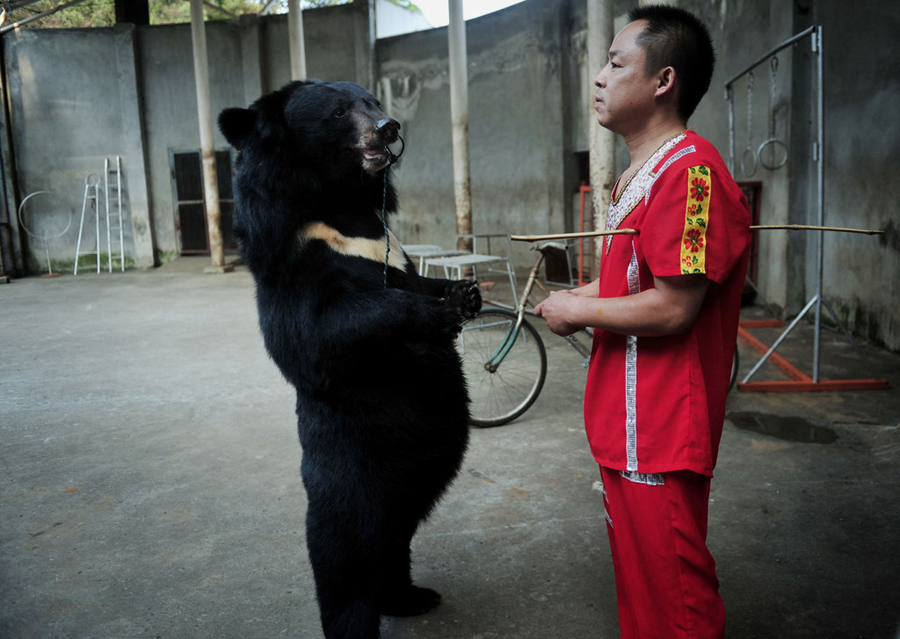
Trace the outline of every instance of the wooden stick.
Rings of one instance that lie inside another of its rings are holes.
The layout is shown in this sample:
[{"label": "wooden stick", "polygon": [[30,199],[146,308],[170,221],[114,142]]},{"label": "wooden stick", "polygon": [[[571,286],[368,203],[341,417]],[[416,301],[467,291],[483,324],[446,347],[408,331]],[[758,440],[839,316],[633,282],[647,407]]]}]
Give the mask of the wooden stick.
[{"label": "wooden stick", "polygon": [[617,230],[584,232],[580,233],[569,233],[549,235],[531,235],[525,236],[515,235],[511,235],[510,239],[514,241],[524,241],[528,242],[563,239],[569,239],[615,235],[639,235],[638,229],[615,229]]},{"label": "wooden stick", "polygon": [[[512,241],[522,241],[529,242],[598,237],[612,235],[636,235],[640,232],[635,229],[618,229],[610,231],[598,231],[544,235],[530,235],[526,236],[516,235],[509,236]],[[792,230],[815,231],[829,231],[866,234],[868,235],[883,234],[883,230],[862,229],[838,227],[803,225],[751,225],[749,230]]]},{"label": "wooden stick", "polygon": [[862,229],[841,227],[818,226],[806,225],[758,225],[748,227],[752,230],[799,230],[822,231],[828,231],[854,233],[867,234],[867,235],[884,234],[883,230]]}]

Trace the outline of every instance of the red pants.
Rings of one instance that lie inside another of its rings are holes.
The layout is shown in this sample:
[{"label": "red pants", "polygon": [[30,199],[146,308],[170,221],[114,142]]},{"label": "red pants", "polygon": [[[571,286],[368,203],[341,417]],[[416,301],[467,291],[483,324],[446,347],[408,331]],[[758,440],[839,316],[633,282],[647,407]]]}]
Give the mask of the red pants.
[{"label": "red pants", "polygon": [[664,484],[654,485],[628,480],[617,471],[601,467],[608,531],[615,574],[621,639],[719,639],[724,637],[725,612],[715,571],[715,563],[706,545],[710,478],[687,471],[672,472],[650,478],[663,478]]}]

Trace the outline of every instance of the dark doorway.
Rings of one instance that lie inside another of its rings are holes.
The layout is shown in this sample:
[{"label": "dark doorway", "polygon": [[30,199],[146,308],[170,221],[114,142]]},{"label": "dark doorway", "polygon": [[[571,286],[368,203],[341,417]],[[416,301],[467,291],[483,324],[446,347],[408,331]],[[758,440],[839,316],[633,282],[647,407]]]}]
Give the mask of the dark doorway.
[{"label": "dark doorway", "polygon": [[[170,151],[170,166],[175,204],[177,211],[177,221],[181,237],[181,254],[209,254],[209,245],[203,185],[201,154],[199,150]],[[232,185],[231,154],[229,150],[217,150],[216,155],[216,164],[223,244],[226,251],[236,251],[232,224],[234,205]]]}]

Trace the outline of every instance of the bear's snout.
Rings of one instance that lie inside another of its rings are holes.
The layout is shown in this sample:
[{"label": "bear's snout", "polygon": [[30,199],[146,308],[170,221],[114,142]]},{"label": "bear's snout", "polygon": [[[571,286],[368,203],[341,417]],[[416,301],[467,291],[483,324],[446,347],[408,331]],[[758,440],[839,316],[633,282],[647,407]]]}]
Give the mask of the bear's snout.
[{"label": "bear's snout", "polygon": [[397,158],[388,147],[400,139],[399,132],[401,126],[398,121],[381,113],[374,117],[362,119],[358,122],[362,132],[359,145],[362,151],[363,161],[363,169],[372,174],[379,171],[389,164],[395,162]]},{"label": "bear's snout", "polygon": [[376,130],[386,144],[391,144],[396,141],[399,136],[400,123],[392,118],[388,117],[383,117],[376,122]]}]

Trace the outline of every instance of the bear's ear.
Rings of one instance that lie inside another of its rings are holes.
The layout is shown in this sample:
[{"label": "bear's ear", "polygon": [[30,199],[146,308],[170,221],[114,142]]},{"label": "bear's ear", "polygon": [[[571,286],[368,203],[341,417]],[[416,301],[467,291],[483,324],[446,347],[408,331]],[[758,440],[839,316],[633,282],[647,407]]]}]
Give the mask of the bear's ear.
[{"label": "bear's ear", "polygon": [[236,148],[240,149],[243,144],[253,131],[257,117],[257,111],[251,109],[237,108],[228,108],[221,112],[218,119],[218,124],[221,131],[229,143]]}]

